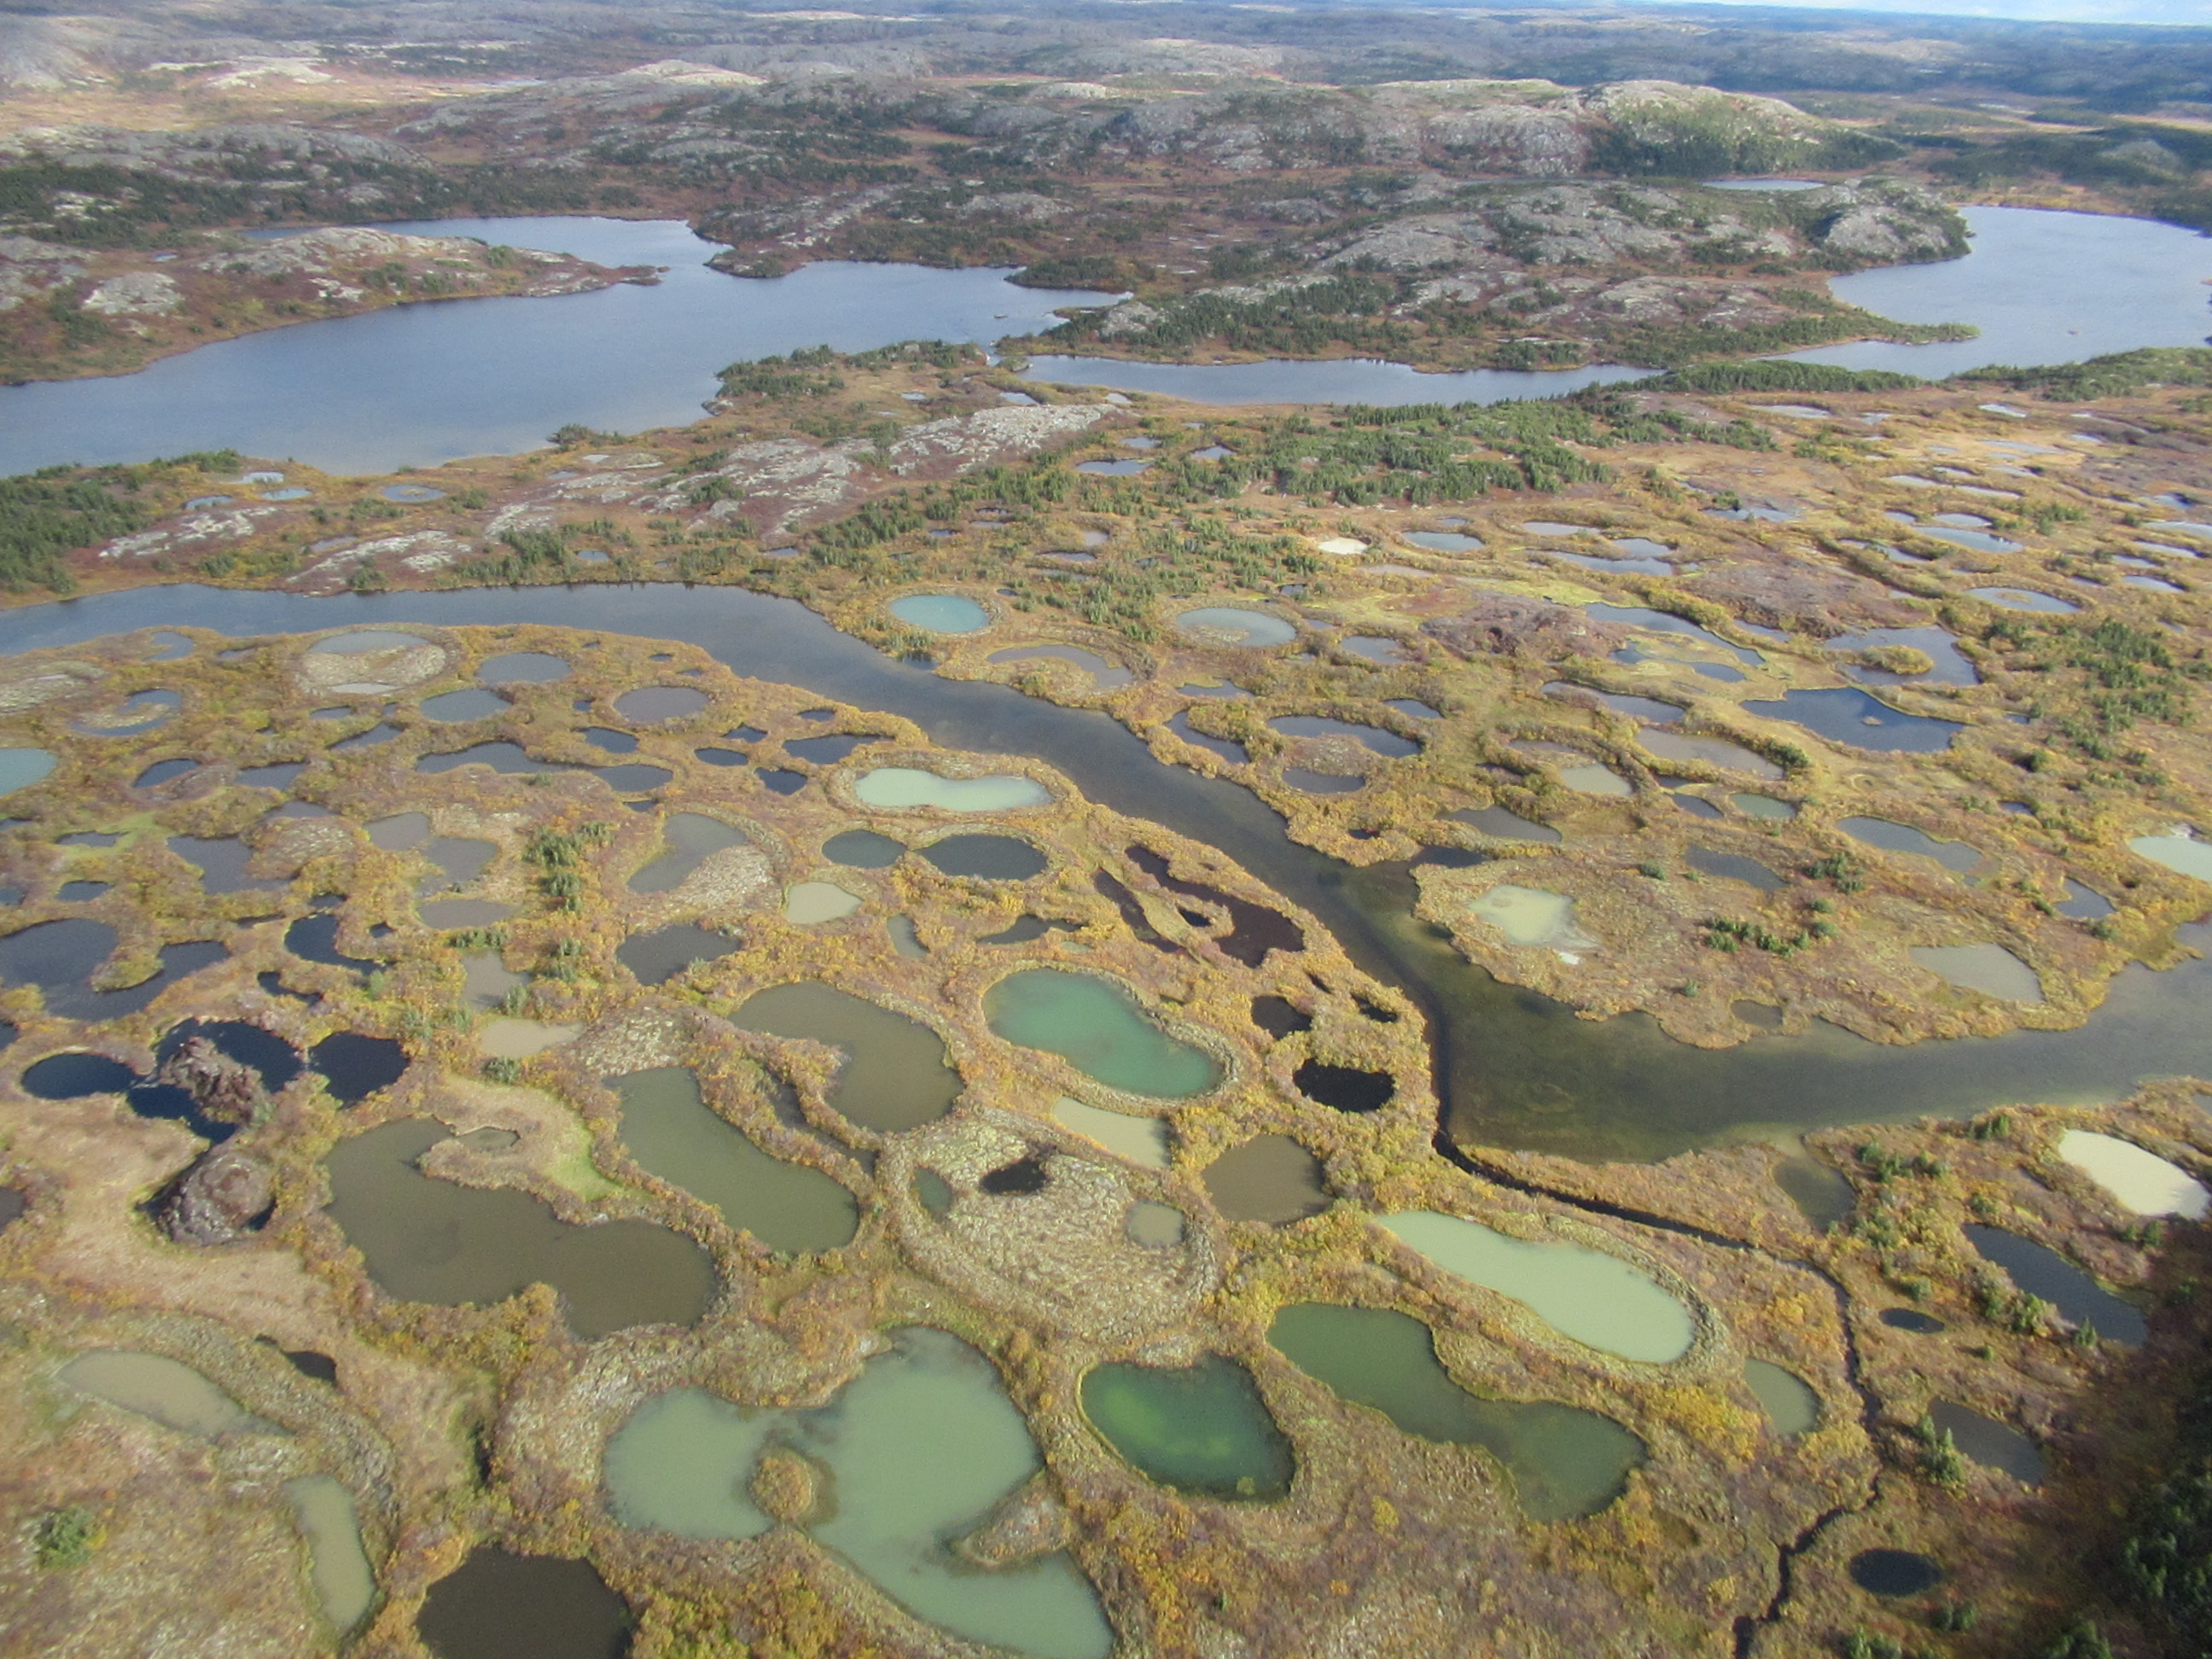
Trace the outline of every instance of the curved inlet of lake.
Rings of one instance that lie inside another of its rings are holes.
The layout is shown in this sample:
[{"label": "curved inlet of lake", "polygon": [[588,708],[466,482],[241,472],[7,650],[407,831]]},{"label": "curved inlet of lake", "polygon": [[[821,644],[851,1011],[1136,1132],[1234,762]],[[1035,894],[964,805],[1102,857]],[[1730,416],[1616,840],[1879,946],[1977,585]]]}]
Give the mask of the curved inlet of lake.
[{"label": "curved inlet of lake", "polygon": [[564,422],[625,433],[695,422],[724,364],[821,344],[853,351],[919,337],[981,342],[1057,325],[1056,307],[1099,303],[1095,292],[1017,288],[1005,269],[942,270],[913,265],[823,262],[769,280],[730,277],[704,263],[716,249],[680,222],[554,216],[442,220],[380,226],[401,234],[461,236],[575,255],[610,265],[665,265],[659,283],[545,298],[500,298],[398,307],[240,337],[162,360],[134,374],[0,388],[0,475],[57,464],[131,461],[229,446],[250,455],[293,458],[335,473],[368,473],[539,447]]}]

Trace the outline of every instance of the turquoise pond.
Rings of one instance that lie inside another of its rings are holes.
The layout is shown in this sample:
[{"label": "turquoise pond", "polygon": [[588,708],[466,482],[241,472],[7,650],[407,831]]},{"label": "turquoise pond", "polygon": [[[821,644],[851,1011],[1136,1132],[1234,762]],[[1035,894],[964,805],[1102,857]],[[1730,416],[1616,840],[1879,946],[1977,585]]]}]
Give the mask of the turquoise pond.
[{"label": "turquoise pond", "polygon": [[886,608],[896,620],[933,632],[948,635],[964,635],[982,630],[991,623],[990,613],[974,600],[956,595],[927,594],[908,596],[892,601]]},{"label": "turquoise pond", "polygon": [[1018,1045],[1058,1054],[1094,1080],[1131,1093],[1161,1098],[1185,1098],[1204,1093],[1221,1082],[1224,1069],[1210,1051],[1169,1036],[1121,985],[1089,974],[1040,967],[1018,972],[996,982],[984,996],[985,1013],[993,1033]]}]

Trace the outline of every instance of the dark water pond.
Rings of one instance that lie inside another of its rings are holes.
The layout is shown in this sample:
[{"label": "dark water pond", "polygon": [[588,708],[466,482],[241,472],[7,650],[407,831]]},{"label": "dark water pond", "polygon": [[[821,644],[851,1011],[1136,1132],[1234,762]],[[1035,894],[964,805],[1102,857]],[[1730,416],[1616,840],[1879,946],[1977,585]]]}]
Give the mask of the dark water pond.
[{"label": "dark water pond", "polygon": [[46,1056],[24,1070],[19,1085],[34,1098],[64,1100],[100,1094],[119,1094],[132,1111],[142,1117],[177,1121],[212,1144],[219,1144],[237,1132],[238,1125],[204,1114],[187,1091],[141,1076],[125,1064],[104,1055],[78,1050]]},{"label": "dark water pond", "polygon": [[902,843],[873,831],[855,829],[830,836],[823,845],[823,854],[833,862],[849,868],[883,869],[896,862],[907,850]]},{"label": "dark water pond", "polygon": [[1879,1548],[1862,1552],[1851,1558],[1848,1569],[1854,1583],[1874,1594],[1887,1597],[1901,1597],[1922,1594],[1940,1585],[1947,1576],[1941,1565],[1925,1555],[1898,1549]]},{"label": "dark water pond", "polygon": [[2017,1288],[2051,1304],[2063,1318],[2075,1324],[2089,1324],[2103,1338],[2130,1345],[2141,1345],[2147,1338],[2147,1326],[2142,1310],[2105,1290],[2079,1267],[2050,1248],[2000,1228],[1971,1224],[1964,1230],[1978,1254],[2003,1269]]},{"label": "dark water pond", "polygon": [[979,879],[1022,881],[1041,875],[1049,865],[1047,856],[1030,842],[1018,837],[979,834],[950,836],[921,848],[921,857],[946,875]]},{"label": "dark water pond", "polygon": [[587,1561],[514,1554],[494,1546],[477,1547],[453,1573],[431,1585],[416,1624],[418,1632],[436,1659],[619,1659],[629,1651],[631,1620],[627,1604]]},{"label": "dark water pond", "polygon": [[694,963],[711,962],[729,955],[739,948],[739,939],[691,923],[682,923],[631,935],[616,950],[617,959],[645,985],[659,985],[689,969]]},{"label": "dark water pond", "polygon": [[401,307],[246,336],[166,359],[134,375],[0,388],[0,475],[59,462],[131,461],[229,445],[252,456],[292,457],[335,472],[366,472],[540,447],[555,427],[574,421],[605,431],[633,432],[695,421],[724,363],[819,344],[855,350],[912,338],[986,341],[1055,324],[1054,307],[1097,302],[1094,293],[1015,288],[1002,270],[948,270],[908,265],[820,263],[768,282],[730,277],[704,264],[714,250],[679,222],[548,217],[434,221],[385,228],[565,252],[612,265],[667,265],[658,287],[619,286],[586,295]]},{"label": "dark water pond", "polygon": [[35,924],[0,939],[0,982],[35,985],[40,989],[47,1012],[66,1018],[90,1021],[112,1019],[140,1012],[177,980],[226,957],[222,945],[211,941],[191,941],[161,946],[158,971],[137,985],[117,989],[94,989],[88,980],[115,949],[119,937],[111,926],[88,918],[70,918]]},{"label": "dark water pond", "polygon": [[1951,1435],[1957,1449],[1972,1461],[2005,1472],[2027,1485],[2039,1485],[2047,1474],[2047,1462],[2035,1443],[2021,1431],[1955,1402],[1939,1400],[1931,1404],[1929,1413],[1937,1431]]},{"label": "dark water pond", "polygon": [[396,1040],[350,1032],[336,1032],[324,1038],[310,1050],[309,1063],[325,1079],[328,1092],[343,1105],[351,1106],[398,1081],[410,1063],[405,1048]]},{"label": "dark water pond", "polygon": [[1538,372],[1491,370],[1430,374],[1380,360],[1349,359],[1319,362],[1275,361],[1236,365],[1184,365],[1041,354],[1030,359],[1024,378],[1042,383],[1106,386],[1215,404],[1321,403],[1399,406],[1415,404],[1499,401],[1556,396],[1591,386],[1645,379],[1650,371],[1613,366]]},{"label": "dark water pond", "polygon": [[620,1218],[585,1226],[567,1224],[542,1200],[517,1189],[466,1187],[424,1175],[416,1160],[449,1134],[439,1122],[417,1117],[393,1121],[340,1143],[327,1158],[331,1196],[327,1212],[363,1256],[370,1278],[396,1299],[447,1305],[497,1304],[538,1281],[561,1293],[571,1327],[586,1339],[637,1324],[691,1325],[702,1313],[716,1286],[711,1259],[690,1237],[648,1222]]},{"label": "dark water pond", "polygon": [[1746,702],[1747,712],[1793,723],[1830,740],[1868,750],[1928,752],[1947,750],[1964,724],[1905,713],[1854,687],[1790,690],[1781,699]]},{"label": "dark water pond", "polygon": [[[744,673],[787,682],[859,706],[906,714],[947,747],[1036,757],[1061,768],[1089,798],[1212,844],[1332,928],[1364,969],[1416,994],[1431,1020],[1439,1082],[1454,1133],[1469,1144],[1522,1147],[1588,1158],[1659,1158],[1746,1129],[1863,1123],[1876,1102],[1898,1116],[1966,1114],[2022,1098],[2065,1103],[2119,1097],[2144,1076],[2212,1073],[2212,1026],[2201,1015],[2210,971],[2193,962],[2163,975],[2129,969],[2086,1028],[1885,1048],[1820,1024],[1802,1037],[1765,1036],[1724,1052],[1677,1045],[1640,1016],[1589,1023],[1542,996],[1498,984],[1411,916],[1413,887],[1405,865],[1352,870],[1286,840],[1279,817],[1243,787],[1157,762],[1143,741],[1101,713],[1060,708],[984,682],[948,682],[842,635],[796,604],[730,589],[659,586],[462,591],[318,599],[270,592],[230,592],[181,585],[21,608],[0,616],[0,651],[74,644],[106,634],[184,623],[234,635],[320,630],[338,618],[367,625],[544,623],[692,641]],[[2212,927],[2184,935],[2212,943]]]}]

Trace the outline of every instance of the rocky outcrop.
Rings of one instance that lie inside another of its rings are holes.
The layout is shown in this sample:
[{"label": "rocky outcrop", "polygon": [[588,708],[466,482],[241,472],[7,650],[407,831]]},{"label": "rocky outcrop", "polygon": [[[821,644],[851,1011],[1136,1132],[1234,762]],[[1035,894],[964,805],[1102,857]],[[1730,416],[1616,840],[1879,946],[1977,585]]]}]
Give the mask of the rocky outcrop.
[{"label": "rocky outcrop", "polygon": [[226,1146],[211,1152],[196,1162],[154,1201],[149,1212],[164,1234],[174,1243],[205,1248],[230,1243],[261,1228],[274,1201],[273,1179],[269,1166],[250,1154]]},{"label": "rocky outcrop", "polygon": [[1532,595],[1492,592],[1483,593],[1455,615],[1431,619],[1423,625],[1423,631],[1465,657],[1502,654],[1540,658],[1566,654],[1602,656],[1628,637],[1624,630],[1590,620],[1582,611]]}]

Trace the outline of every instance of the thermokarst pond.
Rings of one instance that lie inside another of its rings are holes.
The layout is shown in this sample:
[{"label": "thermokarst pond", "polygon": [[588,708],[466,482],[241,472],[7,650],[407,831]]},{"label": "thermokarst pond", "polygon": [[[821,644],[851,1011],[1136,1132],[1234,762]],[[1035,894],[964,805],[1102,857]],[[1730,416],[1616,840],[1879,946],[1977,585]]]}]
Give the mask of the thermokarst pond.
[{"label": "thermokarst pond", "polygon": [[[1044,1659],[1105,1659],[1114,1640],[1090,1585],[1065,1553],[1053,1551],[979,1573],[955,1550],[1042,1466],[1025,1423],[1001,1391],[991,1364],[968,1345],[943,1332],[909,1326],[825,1406],[810,1411],[746,1410],[696,1388],[659,1395],[637,1410],[606,1444],[605,1476],[617,1512],[628,1526],[697,1539],[749,1539],[787,1518],[916,1615],[965,1638]],[[817,1466],[827,1491],[787,1499],[772,1516],[753,1494],[789,1492],[799,1483],[786,1479],[770,1489],[762,1475],[776,1458]]]},{"label": "thermokarst pond", "polygon": [[993,1032],[1012,1042],[1060,1055],[1092,1079],[1132,1093],[1161,1098],[1184,1098],[1205,1093],[1221,1082],[1224,1068],[1208,1049],[1170,1036],[1141,1010],[1123,987],[1088,974],[1041,968],[1015,973],[996,982],[985,995],[985,1012]]}]

